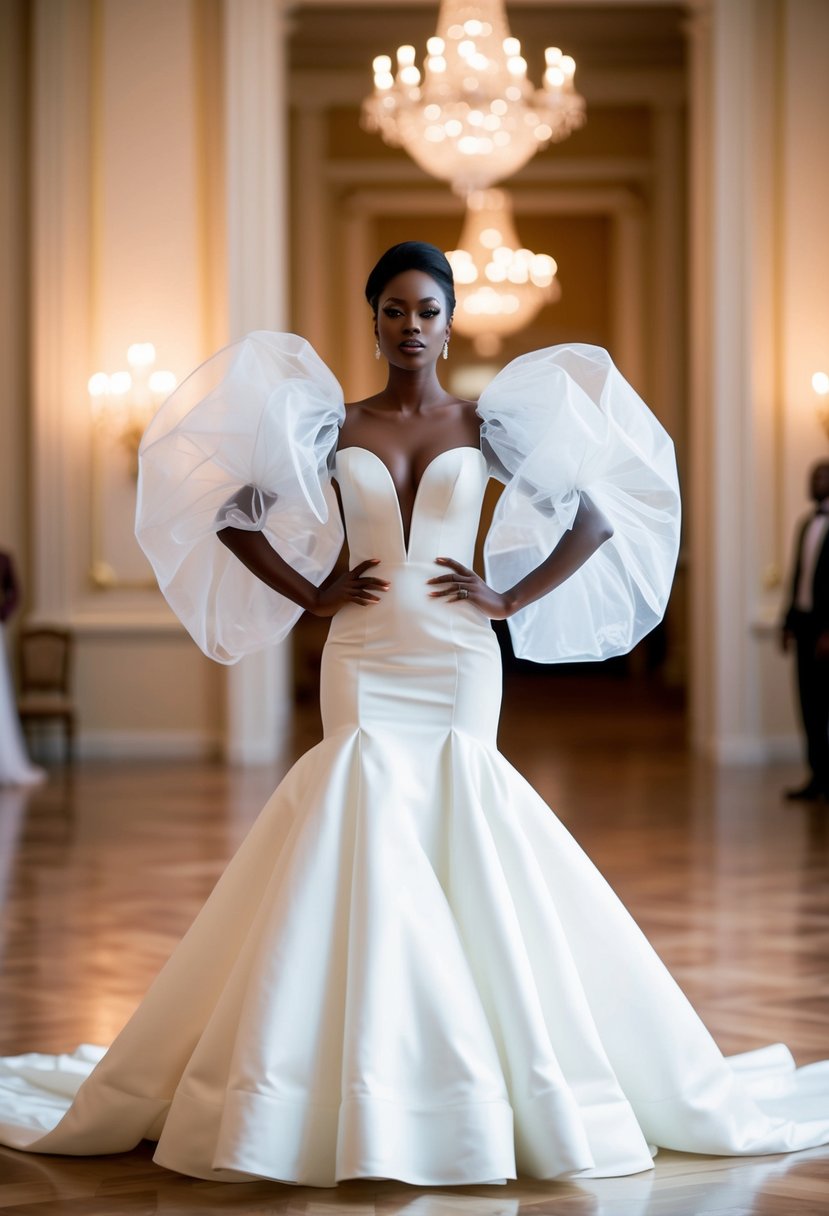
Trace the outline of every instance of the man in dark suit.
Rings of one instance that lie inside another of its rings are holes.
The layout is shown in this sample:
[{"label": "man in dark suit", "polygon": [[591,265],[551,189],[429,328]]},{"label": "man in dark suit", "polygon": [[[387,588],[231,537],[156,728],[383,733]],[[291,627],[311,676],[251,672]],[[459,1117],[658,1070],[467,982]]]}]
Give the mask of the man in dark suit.
[{"label": "man in dark suit", "polygon": [[822,461],[811,470],[810,488],[817,509],[804,522],[799,532],[790,602],[782,630],[782,643],[785,651],[793,639],[796,646],[799,696],[807,746],[807,760],[812,774],[804,786],[787,792],[787,797],[794,800],[829,801],[829,461]]},{"label": "man in dark suit", "polygon": [[0,550],[0,624],[4,624],[14,612],[17,607],[19,599],[19,590],[11,557],[4,552]]}]

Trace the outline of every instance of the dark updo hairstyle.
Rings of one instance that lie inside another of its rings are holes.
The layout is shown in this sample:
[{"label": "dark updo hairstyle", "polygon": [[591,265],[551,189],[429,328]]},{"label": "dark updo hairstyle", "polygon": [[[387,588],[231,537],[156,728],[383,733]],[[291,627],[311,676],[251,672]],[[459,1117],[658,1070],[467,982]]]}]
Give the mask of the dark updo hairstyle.
[{"label": "dark updo hairstyle", "polygon": [[365,295],[375,316],[378,310],[379,297],[387,284],[399,274],[412,269],[427,273],[441,288],[446,300],[448,315],[450,319],[455,309],[454,279],[450,263],[442,251],[429,243],[417,241],[408,241],[393,246],[383,254],[369,275],[365,289]]}]

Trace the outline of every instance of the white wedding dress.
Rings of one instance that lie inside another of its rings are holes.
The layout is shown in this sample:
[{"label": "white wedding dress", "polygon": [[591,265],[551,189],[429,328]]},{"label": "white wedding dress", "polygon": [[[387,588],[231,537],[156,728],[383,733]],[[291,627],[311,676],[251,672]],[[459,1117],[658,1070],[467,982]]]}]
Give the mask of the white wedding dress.
[{"label": "white wedding dress", "polygon": [[[708,1154],[773,1154],[829,1143],[829,1069],[825,1063],[798,1070],[782,1045],[726,1060],[626,910],[560,822],[495,748],[501,685],[499,650],[489,621],[471,604],[427,595],[438,554],[471,565],[483,494],[490,471],[511,479],[490,536],[490,578],[505,577],[497,559],[534,564],[527,537],[571,522],[580,493],[589,493],[617,528],[604,556],[568,589],[588,619],[519,622],[519,646],[586,655],[611,644],[621,647],[663,608],[676,551],[676,495],[658,425],[636,405],[639,428],[651,428],[649,446],[630,431],[598,459],[589,408],[575,430],[556,409],[552,454],[520,431],[498,402],[511,371],[482,398],[483,448],[459,447],[438,455],[423,472],[407,537],[390,473],[376,454],[357,446],[333,452],[341,401],[308,351],[282,342],[274,351],[324,386],[316,408],[307,385],[293,401],[273,398],[274,368],[265,369],[266,407],[245,368],[246,350],[237,350],[220,385],[231,386],[237,435],[246,425],[239,402],[258,400],[238,462],[216,396],[184,409],[180,399],[147,435],[138,529],[168,596],[205,648],[227,661],[251,640],[244,626],[266,633],[268,598],[211,533],[226,520],[289,535],[296,562],[323,574],[338,546],[329,471],[340,485],[352,565],[375,556],[391,586],[377,606],[347,606],[333,618],[321,668],[324,740],[298,761],[273,795],[193,925],[107,1053],[87,1048],[71,1057],[21,1056],[3,1062],[0,1142],[43,1153],[92,1154],[125,1151],[144,1137],[158,1141],[156,1161],[185,1174],[222,1181],[261,1177],[327,1187],[352,1177],[387,1177],[424,1186],[634,1173],[649,1169],[657,1146]],[[623,391],[607,363],[592,355],[593,400],[614,415],[602,385]],[[247,513],[233,496],[241,481],[259,489],[259,507]],[[295,611],[269,592],[273,633]],[[179,488],[196,480],[199,510],[185,506]],[[165,481],[158,468],[172,459],[178,470]]]}]

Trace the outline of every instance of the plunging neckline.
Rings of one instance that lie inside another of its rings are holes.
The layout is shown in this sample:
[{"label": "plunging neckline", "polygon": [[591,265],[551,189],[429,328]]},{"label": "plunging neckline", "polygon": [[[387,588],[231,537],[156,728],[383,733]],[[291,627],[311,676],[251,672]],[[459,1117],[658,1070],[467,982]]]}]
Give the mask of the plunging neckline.
[{"label": "plunging neckline", "polygon": [[372,450],[358,445],[348,445],[337,449],[335,459],[342,453],[353,451],[363,452],[374,458],[383,469],[390,483],[397,509],[397,514],[401,537],[402,547],[407,563],[409,559],[410,542],[421,489],[434,465],[444,457],[454,452],[463,451],[477,452],[483,459],[483,453],[480,448],[472,445],[457,445],[439,452],[426,464],[416,486],[409,520],[408,533],[404,523],[400,497],[391,471],[382,457]]}]

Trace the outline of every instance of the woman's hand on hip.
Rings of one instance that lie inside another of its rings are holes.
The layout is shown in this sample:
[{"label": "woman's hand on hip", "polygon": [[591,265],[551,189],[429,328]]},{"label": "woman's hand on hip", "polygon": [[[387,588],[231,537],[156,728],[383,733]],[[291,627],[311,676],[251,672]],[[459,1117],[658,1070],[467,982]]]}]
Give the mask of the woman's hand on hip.
[{"label": "woman's hand on hip", "polygon": [[387,591],[390,585],[386,580],[364,574],[366,570],[380,563],[380,559],[366,559],[330,583],[318,589],[314,604],[308,609],[315,615],[322,617],[332,617],[343,607],[351,603],[365,606],[379,602],[380,598],[376,593]]},{"label": "woman's hand on hip", "polygon": [[432,578],[426,581],[437,588],[430,592],[431,597],[447,597],[450,601],[465,600],[475,605],[483,614],[491,619],[505,619],[512,615],[513,606],[506,594],[495,591],[473,571],[453,559],[446,557],[437,557],[436,562],[450,568],[450,572]]}]

